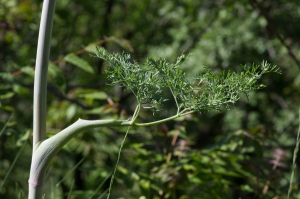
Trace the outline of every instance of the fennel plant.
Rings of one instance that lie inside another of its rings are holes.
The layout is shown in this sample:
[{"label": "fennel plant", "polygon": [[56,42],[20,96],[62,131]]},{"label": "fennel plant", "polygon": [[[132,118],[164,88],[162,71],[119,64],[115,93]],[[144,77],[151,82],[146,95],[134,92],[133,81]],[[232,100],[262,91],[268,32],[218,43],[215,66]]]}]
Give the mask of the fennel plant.
[{"label": "fennel plant", "polygon": [[[216,74],[207,68],[204,74],[200,74],[194,77],[194,81],[189,81],[186,77],[184,72],[180,69],[180,65],[189,57],[185,55],[178,57],[176,63],[171,63],[164,59],[160,59],[148,58],[144,64],[140,64],[132,60],[129,54],[108,53],[104,48],[97,48],[97,56],[105,60],[108,64],[106,71],[108,78],[112,84],[120,84],[126,89],[131,90],[135,96],[137,101],[137,106],[131,119],[127,120],[117,120],[113,119],[103,120],[87,120],[79,119],[74,123],[50,138],[46,138],[46,94],[48,62],[50,50],[49,46],[51,37],[53,18],[55,6],[55,0],[45,0],[43,5],[38,44],[34,88],[34,117],[33,148],[29,182],[29,199],[42,199],[44,194],[43,191],[46,170],[58,151],[75,136],[80,133],[92,128],[99,127],[138,126],[147,126],[154,125],[165,122],[196,112],[215,110],[221,110],[223,107],[229,109],[239,98],[239,94],[243,93],[247,95],[250,91],[260,89],[263,85],[256,84],[263,74],[270,72],[280,72],[277,66],[272,66],[267,62],[249,67],[244,66],[242,73],[230,72],[224,72],[220,74]],[[155,114],[163,109],[163,102],[169,100],[163,94],[166,90],[170,91],[177,107],[177,111],[175,115],[171,115],[164,119],[142,123],[136,122],[144,103],[148,104]]]}]

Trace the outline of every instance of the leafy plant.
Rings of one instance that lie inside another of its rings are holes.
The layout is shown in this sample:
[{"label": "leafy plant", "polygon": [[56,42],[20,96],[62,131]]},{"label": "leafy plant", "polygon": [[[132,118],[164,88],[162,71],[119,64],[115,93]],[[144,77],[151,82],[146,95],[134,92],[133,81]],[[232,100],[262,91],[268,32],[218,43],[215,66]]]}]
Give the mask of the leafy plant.
[{"label": "leafy plant", "polygon": [[[45,180],[45,173],[52,159],[61,148],[80,132],[93,128],[98,127],[139,126],[145,126],[154,125],[181,117],[197,111],[220,110],[224,105],[227,109],[236,102],[239,98],[240,93],[248,94],[251,90],[256,90],[263,86],[256,84],[263,74],[270,72],[280,72],[277,66],[272,66],[264,61],[261,66],[243,67],[244,71],[240,74],[233,72],[222,73],[218,75],[207,69],[203,75],[199,75],[195,77],[195,82],[188,81],[183,71],[178,67],[186,60],[187,56],[183,55],[179,57],[175,63],[170,63],[163,59],[159,59],[149,58],[145,64],[141,65],[131,60],[130,55],[126,54],[112,54],[108,53],[102,48],[97,48],[97,55],[109,63],[106,73],[113,84],[121,84],[127,89],[131,90],[137,99],[138,104],[132,118],[127,120],[117,120],[113,119],[103,120],[84,120],[80,119],[71,125],[50,138],[45,139],[46,125],[46,93],[48,62],[50,48],[49,48],[55,4],[54,0],[44,0],[37,53],[34,92],[34,121],[33,152],[29,183],[29,199],[41,199],[43,194],[43,184]],[[176,103],[177,111],[175,115],[160,120],[147,123],[137,123],[136,120],[144,103],[150,104],[150,108],[157,112],[161,110],[163,101],[169,100],[162,95],[166,88],[170,90]],[[80,61],[80,65],[88,66],[88,64],[77,59],[73,60],[75,56],[69,56],[67,61],[73,63]],[[93,72],[89,68],[87,72]]]},{"label": "leafy plant", "polygon": [[160,111],[162,103],[171,99],[167,99],[162,95],[168,88],[172,94],[177,106],[177,114],[171,117],[172,119],[186,115],[196,111],[221,110],[222,106],[228,109],[239,99],[239,94],[243,93],[247,95],[250,91],[256,90],[263,87],[263,85],[258,85],[257,80],[264,74],[271,72],[281,73],[277,66],[272,66],[268,63],[263,61],[261,65],[254,65],[251,67],[243,66],[243,72],[239,73],[235,72],[223,72],[220,74],[213,73],[207,66],[205,72],[194,77],[194,82],[189,81],[179,66],[189,57],[185,54],[178,57],[175,63],[171,63],[163,59],[148,58],[145,64],[140,64],[132,60],[129,54],[108,53],[104,48],[97,47],[97,56],[105,60],[109,65],[105,72],[112,85],[119,84],[127,89],[131,90],[134,94],[140,107],[143,104],[150,104],[150,108],[156,111]]},{"label": "leafy plant", "polygon": [[[261,66],[243,67],[244,71],[239,74],[235,72],[221,73],[220,75],[214,74],[211,70],[207,69],[206,73],[195,77],[196,83],[189,82],[179,67],[187,57],[184,55],[180,56],[175,63],[170,63],[163,59],[159,59],[149,58],[145,64],[141,65],[136,62],[132,61],[129,54],[123,54],[109,53],[102,48],[97,48],[97,56],[103,59],[109,63],[106,73],[113,84],[120,84],[133,92],[136,97],[138,104],[132,118],[128,120],[99,120],[89,121],[80,119],[76,122],[62,131],[40,143],[36,147],[33,155],[33,159],[31,171],[30,184],[39,187],[46,169],[54,155],[73,137],[79,133],[90,128],[101,127],[134,126],[148,126],[161,123],[178,118],[197,111],[220,110],[224,105],[227,109],[236,102],[239,98],[240,93],[248,94],[251,90],[256,90],[263,86],[256,84],[263,74],[270,72],[280,72],[277,66],[272,66],[264,61]],[[162,109],[162,103],[170,99],[165,99],[162,92],[166,89],[170,89],[177,106],[177,114],[160,120],[147,123],[138,123],[136,120],[144,103],[150,104],[150,106],[154,111],[158,111]]]}]

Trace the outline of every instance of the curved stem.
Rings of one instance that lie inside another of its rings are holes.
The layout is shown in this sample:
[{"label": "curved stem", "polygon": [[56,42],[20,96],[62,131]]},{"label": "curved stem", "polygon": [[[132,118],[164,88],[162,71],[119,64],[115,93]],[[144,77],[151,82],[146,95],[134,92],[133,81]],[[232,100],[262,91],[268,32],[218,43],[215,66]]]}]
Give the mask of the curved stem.
[{"label": "curved stem", "polygon": [[174,115],[174,116],[160,120],[154,122],[144,123],[136,123],[133,125],[138,126],[149,126],[159,124],[164,122],[169,121],[173,119],[175,119],[179,117],[178,115]]},{"label": "curved stem", "polygon": [[130,125],[122,120],[84,120],[80,119],[68,127],[57,134],[40,143],[36,148],[32,158],[32,162],[31,166],[29,182],[29,199],[41,199],[42,189],[44,181],[46,169],[47,169],[50,162],[59,150],[68,142],[75,136],[79,133],[85,130],[97,127],[105,127],[128,126]]},{"label": "curved stem", "polygon": [[30,177],[29,182],[32,185],[37,186],[41,186],[43,183],[43,176],[47,167],[52,159],[59,150],[69,141],[75,136],[79,133],[85,130],[98,127],[104,127],[111,126],[109,127],[120,126],[130,126],[122,120],[86,120],[78,119],[76,122],[69,126],[65,129],[55,135],[40,143],[36,149],[33,155],[33,160],[31,167]]},{"label": "curved stem", "polygon": [[152,122],[146,123],[133,123],[134,126],[149,126],[158,124],[168,121],[184,116],[192,113],[196,111],[192,111],[184,112],[188,110],[184,109],[184,110],[173,116],[160,120]]}]

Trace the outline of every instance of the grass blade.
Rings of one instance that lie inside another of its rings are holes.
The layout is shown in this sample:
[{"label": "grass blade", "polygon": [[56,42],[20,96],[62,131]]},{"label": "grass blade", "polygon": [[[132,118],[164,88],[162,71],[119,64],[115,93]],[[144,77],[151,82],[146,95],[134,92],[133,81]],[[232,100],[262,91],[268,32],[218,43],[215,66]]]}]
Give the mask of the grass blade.
[{"label": "grass blade", "polygon": [[13,162],[7,172],[5,177],[0,186],[0,193],[5,183],[13,168],[20,155],[24,149],[27,143],[28,142],[24,142],[24,143],[18,152]]},{"label": "grass blade", "polygon": [[[111,173],[108,175],[107,176],[101,183],[94,192],[88,199],[92,199],[94,195],[98,192],[103,185],[111,175]],[[106,190],[103,194],[102,193],[100,197],[102,197],[104,193],[108,192]]]},{"label": "grass blade", "polygon": [[108,190],[105,190],[98,198],[98,199],[102,199],[105,195],[107,195]]},{"label": "grass blade", "polygon": [[56,186],[59,186],[72,172],[83,162],[85,158],[82,158],[72,169],[68,172],[67,173],[57,184],[56,182]]},{"label": "grass blade", "polygon": [[299,141],[300,127],[300,108],[299,111],[299,126],[297,135],[296,146],[294,150],[293,159],[292,171],[291,175],[290,184],[289,188],[288,193],[287,199],[290,199],[291,194],[293,185],[293,181],[296,165],[297,153],[298,155],[300,140]]},{"label": "grass blade", "polygon": [[16,190],[18,190],[18,198],[20,198],[20,199],[24,197],[25,195],[24,191],[23,191],[18,182],[16,184]]},{"label": "grass blade", "polygon": [[71,197],[71,195],[73,188],[75,180],[73,180],[70,190],[68,194],[68,198],[66,199],[70,199]]},{"label": "grass blade", "polygon": [[14,113],[12,113],[9,119],[5,124],[1,131],[0,132],[0,137],[2,135],[8,124],[11,120],[13,117]]},{"label": "grass blade", "polygon": [[55,199],[55,188],[54,184],[53,180],[54,182],[53,177],[50,178],[51,186],[51,199]]}]

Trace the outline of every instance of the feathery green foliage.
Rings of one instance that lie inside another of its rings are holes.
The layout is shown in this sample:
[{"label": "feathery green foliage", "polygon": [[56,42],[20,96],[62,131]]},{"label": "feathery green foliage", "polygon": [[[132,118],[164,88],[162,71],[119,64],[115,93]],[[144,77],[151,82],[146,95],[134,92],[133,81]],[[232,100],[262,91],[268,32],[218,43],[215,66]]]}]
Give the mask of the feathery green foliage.
[{"label": "feathery green foliage", "polygon": [[139,104],[149,103],[155,112],[161,110],[161,103],[170,99],[165,98],[163,94],[166,89],[170,90],[176,103],[178,111],[177,114],[182,113],[198,111],[219,110],[224,106],[229,109],[239,98],[240,93],[248,94],[251,90],[256,90],[264,86],[256,83],[264,73],[275,72],[280,73],[280,69],[276,66],[272,66],[268,63],[264,62],[260,65],[254,65],[251,67],[243,66],[243,72],[239,73],[235,72],[224,72],[217,74],[211,71],[208,67],[204,74],[200,74],[194,77],[195,82],[188,81],[184,72],[180,69],[180,65],[188,58],[188,55],[180,55],[175,63],[171,63],[164,59],[160,59],[148,58],[144,64],[140,64],[134,61],[129,54],[124,53],[120,54],[107,52],[104,48],[98,47],[96,55],[100,58],[104,59],[109,65],[105,71],[109,79],[113,85],[118,84],[133,92]]}]

